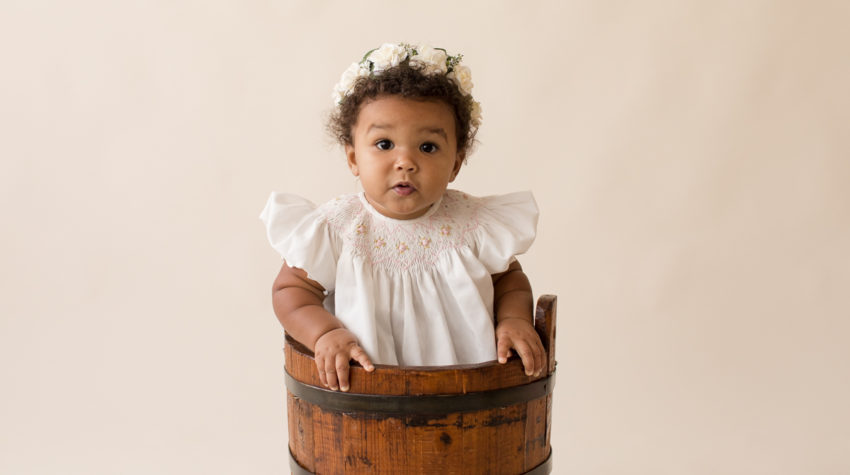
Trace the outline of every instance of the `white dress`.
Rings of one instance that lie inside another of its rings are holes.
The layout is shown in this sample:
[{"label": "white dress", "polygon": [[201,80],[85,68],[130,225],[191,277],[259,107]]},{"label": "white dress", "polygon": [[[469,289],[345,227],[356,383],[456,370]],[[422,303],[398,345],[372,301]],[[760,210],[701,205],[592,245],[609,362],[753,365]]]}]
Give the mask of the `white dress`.
[{"label": "white dress", "polygon": [[532,193],[524,192],[479,198],[454,190],[449,190],[421,218],[398,220],[381,215],[368,202],[362,193],[343,195],[319,207],[305,199],[292,194],[273,193],[260,217],[266,225],[270,242],[290,266],[302,269],[327,290],[324,306],[355,334],[373,363],[404,366],[429,366],[479,363],[496,359],[493,313],[493,288],[491,275],[506,270],[515,257],[528,249],[535,237],[538,212]]}]

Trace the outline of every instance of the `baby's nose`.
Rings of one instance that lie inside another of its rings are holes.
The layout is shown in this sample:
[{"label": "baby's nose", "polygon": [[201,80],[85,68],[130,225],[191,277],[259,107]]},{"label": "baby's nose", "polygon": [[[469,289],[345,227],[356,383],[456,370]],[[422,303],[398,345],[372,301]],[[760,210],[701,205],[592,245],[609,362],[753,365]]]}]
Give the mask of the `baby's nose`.
[{"label": "baby's nose", "polygon": [[415,161],[406,153],[400,152],[397,156],[395,165],[397,170],[411,171],[415,171],[417,169]]}]

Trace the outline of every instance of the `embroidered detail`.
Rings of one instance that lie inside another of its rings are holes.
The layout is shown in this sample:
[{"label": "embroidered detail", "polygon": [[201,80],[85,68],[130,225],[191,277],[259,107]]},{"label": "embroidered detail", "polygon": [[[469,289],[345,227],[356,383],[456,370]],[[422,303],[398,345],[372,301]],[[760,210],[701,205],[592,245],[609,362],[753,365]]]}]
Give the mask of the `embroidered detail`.
[{"label": "embroidered detail", "polygon": [[366,208],[357,194],[346,195],[329,203],[323,210],[323,214],[334,234],[342,239],[343,249],[377,267],[389,270],[403,270],[433,266],[439,257],[447,251],[473,246],[472,233],[479,225],[479,211],[483,203],[480,199],[455,190],[448,190],[444,195],[438,209],[426,217],[408,221],[384,219]]}]

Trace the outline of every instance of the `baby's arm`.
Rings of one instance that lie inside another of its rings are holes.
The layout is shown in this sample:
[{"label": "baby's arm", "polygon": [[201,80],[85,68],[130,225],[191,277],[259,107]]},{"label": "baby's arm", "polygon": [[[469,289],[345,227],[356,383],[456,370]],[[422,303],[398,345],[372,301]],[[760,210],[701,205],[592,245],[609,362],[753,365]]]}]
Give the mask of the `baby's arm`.
[{"label": "baby's arm", "polygon": [[341,389],[346,392],[349,388],[349,360],[353,358],[368,371],[372,371],[374,367],[365,352],[359,345],[355,336],[333,315],[325,310],[322,304],[324,297],[324,290],[320,284],[308,278],[306,272],[300,269],[289,267],[285,262],[273,285],[273,308],[279,320],[289,334],[314,352],[317,368],[321,382],[332,390]]},{"label": "baby's arm", "polygon": [[511,348],[515,349],[521,358],[527,375],[541,375],[544,365],[544,351],[541,341],[532,324],[532,316],[533,300],[530,284],[518,261],[514,261],[505,272],[493,275],[494,291],[494,307],[496,322],[497,355],[500,363],[506,363]]}]

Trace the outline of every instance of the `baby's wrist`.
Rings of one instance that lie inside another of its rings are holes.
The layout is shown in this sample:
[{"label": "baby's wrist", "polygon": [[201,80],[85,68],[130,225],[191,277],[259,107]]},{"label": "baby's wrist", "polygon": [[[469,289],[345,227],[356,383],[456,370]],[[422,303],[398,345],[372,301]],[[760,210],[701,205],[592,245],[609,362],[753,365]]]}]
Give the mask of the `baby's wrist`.
[{"label": "baby's wrist", "polygon": [[531,319],[526,317],[518,316],[503,316],[505,317],[500,317],[497,319],[497,323],[502,323],[509,320],[519,320],[530,325],[532,324]]},{"label": "baby's wrist", "polygon": [[337,327],[333,327],[322,330],[315,338],[314,349],[316,344],[323,338],[327,336],[331,333],[337,330],[344,330],[345,328],[346,327],[339,326]]}]

